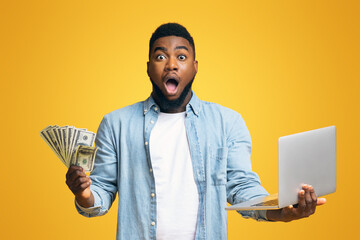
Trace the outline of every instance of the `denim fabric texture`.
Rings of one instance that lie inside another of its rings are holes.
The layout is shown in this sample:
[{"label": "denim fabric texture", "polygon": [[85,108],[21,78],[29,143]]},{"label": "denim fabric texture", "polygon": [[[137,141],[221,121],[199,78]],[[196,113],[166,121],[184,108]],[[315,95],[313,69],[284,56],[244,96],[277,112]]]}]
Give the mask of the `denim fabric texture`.
[{"label": "denim fabric texture", "polygon": [[[95,205],[90,208],[82,208],[75,202],[76,208],[81,215],[88,217],[106,215],[118,193],[118,200],[117,239],[129,239],[133,240],[156,239],[156,208],[155,181],[152,169],[149,148],[149,141],[151,132],[156,122],[160,109],[151,96],[146,100],[114,111],[104,116],[98,130],[95,143],[98,148],[94,169],[90,176],[92,181],[91,190],[95,198]],[[196,239],[211,239],[218,240],[227,239],[227,214],[225,210],[226,202],[233,204],[268,194],[260,184],[259,176],[252,171],[250,157],[252,144],[249,132],[240,114],[218,104],[202,101],[193,93],[192,97],[186,108],[185,124],[193,166],[193,172],[199,195],[199,205],[196,234]],[[249,217],[257,220],[266,220],[266,211],[244,211],[239,213],[245,217]]]}]

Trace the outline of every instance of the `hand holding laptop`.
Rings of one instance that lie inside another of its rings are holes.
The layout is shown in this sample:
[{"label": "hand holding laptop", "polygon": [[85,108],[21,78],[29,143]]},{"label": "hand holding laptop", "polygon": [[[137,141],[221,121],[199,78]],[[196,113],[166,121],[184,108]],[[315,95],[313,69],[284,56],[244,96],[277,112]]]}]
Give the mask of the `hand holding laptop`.
[{"label": "hand holding laptop", "polygon": [[299,192],[299,200],[297,206],[295,207],[292,205],[284,208],[273,210],[267,210],[267,216],[268,220],[275,221],[281,221],[288,222],[290,221],[308,217],[316,212],[316,206],[322,205],[326,203],[326,198],[317,198],[314,189],[311,185],[303,185],[301,190]]},{"label": "hand holding laptop", "polygon": [[336,191],[336,126],[329,126],[331,127],[322,128],[300,133],[290,135],[279,138],[279,156],[278,160],[279,170],[279,193],[255,198],[226,207],[225,210],[235,210],[239,211],[248,210],[267,210],[267,219],[275,221],[284,221],[286,222],[301,218],[307,217],[314,213],[317,205],[321,205],[325,203],[326,199],[316,197],[326,195]]}]

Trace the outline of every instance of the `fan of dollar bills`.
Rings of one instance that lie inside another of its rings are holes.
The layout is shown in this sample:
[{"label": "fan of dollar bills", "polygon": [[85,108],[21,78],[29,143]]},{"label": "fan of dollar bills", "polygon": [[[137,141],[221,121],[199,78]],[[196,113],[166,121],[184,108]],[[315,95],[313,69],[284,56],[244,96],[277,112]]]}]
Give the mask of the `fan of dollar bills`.
[{"label": "fan of dollar bills", "polygon": [[50,125],[41,131],[40,135],[42,138],[49,146],[57,156],[64,164],[68,168],[72,165],[80,166],[87,172],[91,172],[93,169],[95,158],[96,152],[98,148],[92,146],[94,143],[96,134],[85,129],[76,128],[72,126],[66,126],[60,127],[56,125],[52,126]]}]

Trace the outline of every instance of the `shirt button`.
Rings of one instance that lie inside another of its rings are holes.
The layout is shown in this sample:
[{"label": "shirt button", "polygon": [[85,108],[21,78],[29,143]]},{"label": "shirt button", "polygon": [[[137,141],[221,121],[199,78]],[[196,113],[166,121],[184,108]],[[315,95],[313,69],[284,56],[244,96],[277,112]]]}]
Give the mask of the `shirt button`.
[{"label": "shirt button", "polygon": [[148,142],[146,140],[145,145],[148,145]]},{"label": "shirt button", "polygon": [[153,193],[151,193],[151,197],[154,197],[156,195]]},{"label": "shirt button", "polygon": [[159,109],[156,107],[153,109],[156,111]]},{"label": "shirt button", "polygon": [[154,121],[152,120],[149,122],[152,124],[154,124]]},{"label": "shirt button", "polygon": [[154,170],[151,168],[148,170],[151,172]]},{"label": "shirt button", "polygon": [[155,224],[155,222],[152,222],[151,225],[154,226]]}]

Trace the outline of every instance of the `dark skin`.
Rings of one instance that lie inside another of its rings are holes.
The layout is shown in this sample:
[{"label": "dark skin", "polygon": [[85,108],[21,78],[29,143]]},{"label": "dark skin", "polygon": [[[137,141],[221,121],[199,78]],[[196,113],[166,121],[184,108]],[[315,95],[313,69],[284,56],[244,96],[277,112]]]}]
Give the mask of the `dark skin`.
[{"label": "dark skin", "polygon": [[298,196],[299,196],[298,201],[298,205],[296,208],[291,205],[287,207],[281,209],[275,210],[268,210],[266,215],[269,220],[275,221],[290,222],[290,221],[308,217],[315,213],[316,206],[326,204],[326,198],[317,198],[314,190],[312,186],[306,184],[302,186],[302,190],[299,191]]},{"label": "dark skin", "polygon": [[85,208],[88,208],[94,206],[94,197],[91,191],[90,190],[90,186],[92,182],[90,178],[86,175],[84,170],[81,167],[73,165],[68,169],[68,171],[66,175],[66,183],[75,196],[77,203],[81,206]]},{"label": "dark skin", "polygon": [[[195,77],[198,69],[198,63],[194,58],[194,54],[193,49],[187,40],[183,38],[174,36],[169,36],[157,39],[152,47],[149,61],[147,64],[147,73],[150,78],[160,89],[163,94],[168,100],[173,101],[179,97],[187,84]],[[299,193],[298,207],[289,206],[281,209],[267,211],[267,219],[274,221],[280,221],[287,222],[308,217],[315,213],[316,207],[325,203],[327,199],[321,198],[317,198],[313,187],[309,185],[303,185]],[[91,180],[85,173],[81,167],[71,165],[66,175],[66,183],[75,196],[77,203],[86,208],[94,206],[94,197],[90,190]],[[184,112],[192,96],[191,89],[186,96],[184,101],[180,106],[165,110],[169,113],[173,113]],[[152,95],[156,103],[162,108],[162,101],[153,89]]]},{"label": "dark skin", "polygon": [[[181,37],[171,36],[170,36],[157,39],[152,47],[149,61],[147,64],[147,73],[151,80],[158,86],[165,97],[169,100],[173,100],[178,99],[185,87],[196,75],[198,67],[198,63],[194,58],[194,54],[193,49],[187,40]],[[183,103],[178,107],[166,110],[164,112],[173,113],[184,112],[192,96],[192,92],[190,90]],[[155,101],[163,112],[162,102],[153,89],[152,94]],[[177,84],[176,88],[174,90],[169,87],[167,83],[170,78],[176,80]]]}]

